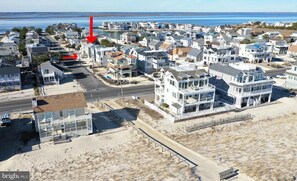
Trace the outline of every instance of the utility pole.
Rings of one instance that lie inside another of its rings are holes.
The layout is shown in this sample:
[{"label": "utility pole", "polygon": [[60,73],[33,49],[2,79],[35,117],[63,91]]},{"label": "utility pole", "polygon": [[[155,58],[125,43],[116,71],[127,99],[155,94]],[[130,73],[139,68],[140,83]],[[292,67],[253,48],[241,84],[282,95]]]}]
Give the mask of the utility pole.
[{"label": "utility pole", "polygon": [[[118,82],[120,82],[121,93],[122,99],[124,98],[124,94],[121,80],[119,79],[120,75],[120,67],[119,69],[120,65],[118,63],[118,67],[117,74],[118,72],[117,78]],[[121,75],[121,77],[122,77],[122,76]]]}]

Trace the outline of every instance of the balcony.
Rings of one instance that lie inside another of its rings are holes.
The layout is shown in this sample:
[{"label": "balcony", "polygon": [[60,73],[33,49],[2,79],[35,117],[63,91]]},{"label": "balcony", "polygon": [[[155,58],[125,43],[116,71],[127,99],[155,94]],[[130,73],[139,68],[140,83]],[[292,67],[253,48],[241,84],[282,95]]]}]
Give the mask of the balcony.
[{"label": "balcony", "polygon": [[263,78],[258,80],[250,82],[244,82],[246,83],[242,82],[238,82],[233,80],[229,83],[237,86],[239,86],[251,85],[256,84],[269,83],[273,84],[276,82],[272,79],[268,78]]},{"label": "balcony", "polygon": [[239,92],[239,94],[244,97],[253,96],[261,95],[266,94],[271,94],[272,92],[272,90],[270,89],[265,89],[263,90],[254,91],[248,92],[244,92],[240,94]]},{"label": "balcony", "polygon": [[198,87],[200,86],[191,86],[186,89],[179,88],[179,92],[181,92],[181,93],[186,95],[191,94],[199,93],[214,92],[215,90],[215,86],[214,86],[210,84],[206,85],[208,86]]},{"label": "balcony", "polygon": [[199,104],[197,103],[202,104],[214,101],[214,98],[212,97],[205,97],[198,99],[200,98],[191,98],[193,97],[186,99],[185,100],[179,99],[178,102],[184,105],[190,105]]},{"label": "balcony", "polygon": [[56,123],[54,124],[69,122],[76,120],[76,121],[81,120],[87,120],[92,119],[92,114],[88,114],[90,113],[84,115],[78,116],[74,116],[72,117],[70,116],[66,118],[62,119],[55,119],[55,120],[51,118],[47,119],[42,119],[44,120],[40,121],[39,122],[40,125],[51,124]]},{"label": "balcony", "polygon": [[155,91],[156,93],[163,94],[164,93],[164,89],[162,88],[156,88]]}]

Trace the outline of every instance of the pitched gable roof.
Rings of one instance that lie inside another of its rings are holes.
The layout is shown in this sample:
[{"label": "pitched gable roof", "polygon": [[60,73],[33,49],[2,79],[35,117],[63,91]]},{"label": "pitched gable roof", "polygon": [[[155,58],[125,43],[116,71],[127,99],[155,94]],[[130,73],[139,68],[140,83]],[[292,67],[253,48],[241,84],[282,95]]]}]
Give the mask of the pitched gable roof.
[{"label": "pitched gable roof", "polygon": [[236,76],[242,72],[241,70],[236,69],[233,67],[227,64],[222,64],[219,63],[215,64],[211,64],[209,67],[210,70],[213,70],[224,73],[229,75]]},{"label": "pitched gable roof", "polygon": [[198,57],[202,52],[203,51],[195,48],[192,48],[188,54],[188,56]]}]

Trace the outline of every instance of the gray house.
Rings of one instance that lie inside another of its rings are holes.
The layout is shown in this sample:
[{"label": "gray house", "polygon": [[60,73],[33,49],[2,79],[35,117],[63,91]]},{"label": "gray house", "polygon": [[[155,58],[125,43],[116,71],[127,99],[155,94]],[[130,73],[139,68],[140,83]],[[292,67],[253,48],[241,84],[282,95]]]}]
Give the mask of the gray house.
[{"label": "gray house", "polygon": [[202,60],[203,55],[203,51],[195,48],[192,48],[188,54],[187,53],[187,58],[192,61],[197,62]]},{"label": "gray house", "polygon": [[21,77],[20,68],[18,67],[0,67],[0,92],[6,91],[10,91],[21,90]]}]

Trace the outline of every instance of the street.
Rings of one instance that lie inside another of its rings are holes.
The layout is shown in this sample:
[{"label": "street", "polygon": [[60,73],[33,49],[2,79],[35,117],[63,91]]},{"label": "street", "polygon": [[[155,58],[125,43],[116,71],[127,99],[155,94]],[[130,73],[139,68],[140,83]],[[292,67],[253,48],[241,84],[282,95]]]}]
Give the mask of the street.
[{"label": "street", "polygon": [[[87,101],[90,102],[98,100],[104,100],[114,98],[116,98],[120,96],[121,90],[120,88],[114,88],[110,87],[101,89],[99,86],[99,90],[94,90],[86,92],[85,91],[85,96]],[[27,99],[14,101],[4,102],[0,102],[0,114],[4,112],[11,112],[28,111],[32,110],[32,107],[31,98]],[[154,87],[153,85],[149,85],[147,86],[131,87],[127,88],[123,88],[124,95],[125,97],[132,96],[139,96],[153,93]]]}]

